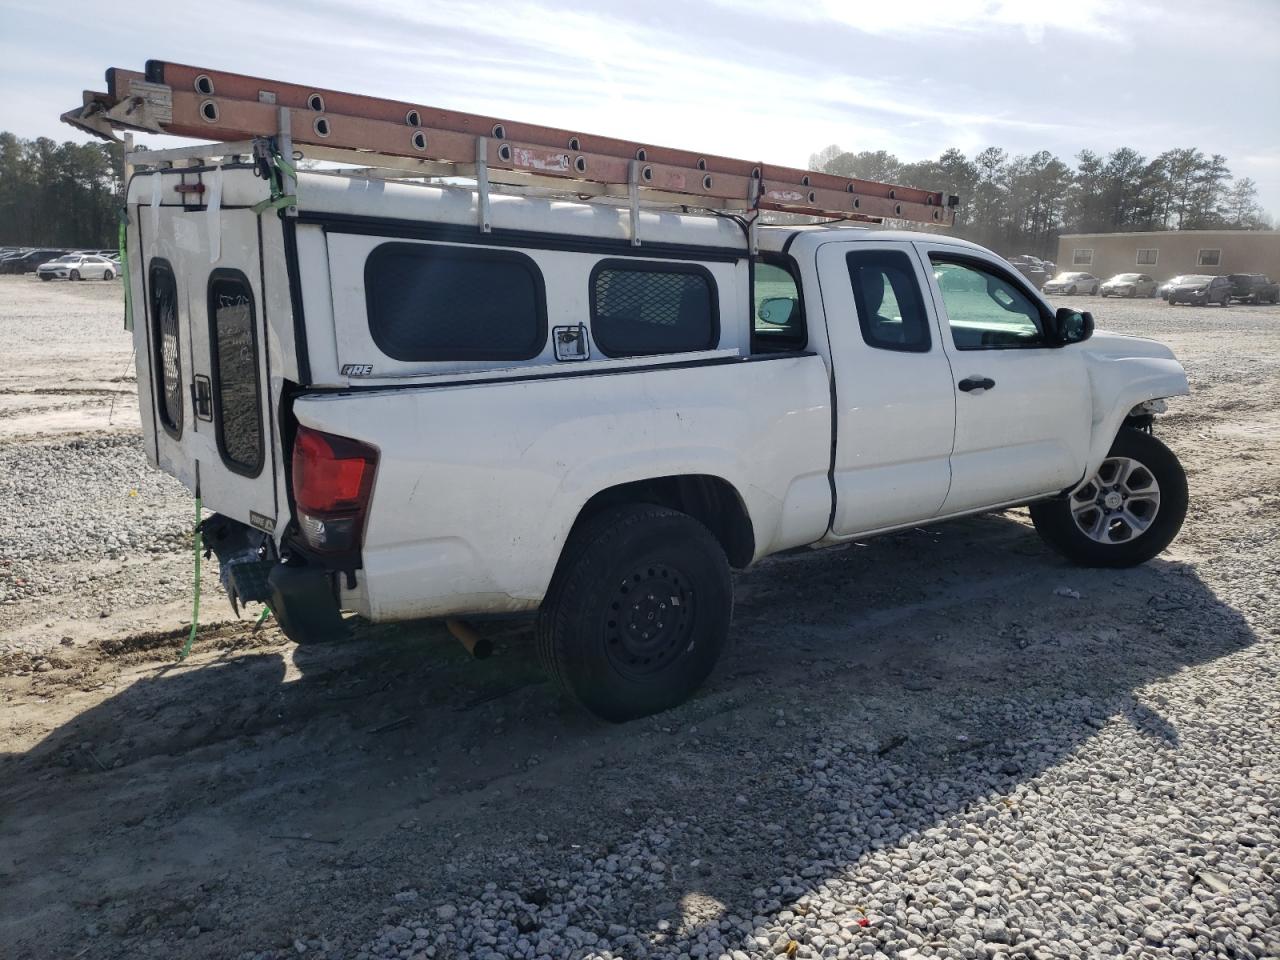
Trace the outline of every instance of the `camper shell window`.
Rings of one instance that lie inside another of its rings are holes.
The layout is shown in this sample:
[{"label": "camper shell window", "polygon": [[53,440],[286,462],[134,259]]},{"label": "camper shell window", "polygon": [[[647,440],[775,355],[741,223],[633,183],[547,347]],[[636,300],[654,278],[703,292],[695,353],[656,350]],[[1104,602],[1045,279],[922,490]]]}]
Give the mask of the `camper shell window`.
[{"label": "camper shell window", "polygon": [[424,243],[394,242],[380,245],[369,254],[365,268],[366,303],[370,333],[379,349],[393,359],[406,362],[455,361],[512,361],[532,359],[541,353],[547,340],[546,298],[542,275],[532,258],[514,251],[471,248]]},{"label": "camper shell window", "polygon": [[183,418],[183,387],[181,371],[179,323],[175,274],[169,261],[155,257],[150,263],[148,274],[148,287],[152,340],[154,377],[157,382],[153,386],[159,419],[165,431],[175,438],[181,437]]},{"label": "camper shell window", "polygon": [[247,277],[239,270],[217,269],[209,277],[208,308],[214,404],[218,448],[225,465],[237,473],[252,477],[261,473],[264,460],[264,448],[257,336],[253,293]]},{"label": "camper shell window", "polygon": [[703,266],[689,264],[663,264],[612,259],[602,261],[595,266],[590,276],[590,312],[593,336],[601,351],[608,357],[657,355],[713,349],[719,340],[717,289],[713,277]]}]

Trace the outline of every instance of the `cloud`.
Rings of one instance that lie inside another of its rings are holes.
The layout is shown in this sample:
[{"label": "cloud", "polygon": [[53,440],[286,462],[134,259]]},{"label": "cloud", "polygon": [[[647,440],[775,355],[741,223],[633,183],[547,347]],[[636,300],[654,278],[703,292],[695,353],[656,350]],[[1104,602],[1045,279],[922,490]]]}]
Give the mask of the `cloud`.
[{"label": "cloud", "polygon": [[917,38],[937,34],[973,34],[1017,30],[1030,42],[1041,43],[1049,31],[1083,35],[1119,43],[1128,40],[1128,23],[1152,19],[1157,13],[1144,3],[1119,3],[1112,0],[1077,0],[1067,3],[1044,0],[895,0],[889,3],[841,0],[811,0],[805,4],[783,0],[716,0],[721,6],[776,19],[797,19],[815,24],[830,23],[871,35],[897,35]]}]

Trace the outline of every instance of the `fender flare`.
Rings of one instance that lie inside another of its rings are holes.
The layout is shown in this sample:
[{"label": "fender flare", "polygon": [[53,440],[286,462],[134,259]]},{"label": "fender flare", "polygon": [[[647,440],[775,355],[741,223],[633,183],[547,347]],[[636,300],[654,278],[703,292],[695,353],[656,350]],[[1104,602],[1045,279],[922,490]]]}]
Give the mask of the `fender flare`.
[{"label": "fender flare", "polygon": [[[1188,395],[1190,391],[1186,375],[1180,364],[1172,358],[1126,358],[1122,364],[1104,362],[1090,365],[1089,372],[1093,392],[1094,412],[1089,454],[1081,483],[1094,475],[1102,464],[1119,430],[1133,409],[1146,401]],[[1140,372],[1135,376],[1134,363],[1141,363]]]}]

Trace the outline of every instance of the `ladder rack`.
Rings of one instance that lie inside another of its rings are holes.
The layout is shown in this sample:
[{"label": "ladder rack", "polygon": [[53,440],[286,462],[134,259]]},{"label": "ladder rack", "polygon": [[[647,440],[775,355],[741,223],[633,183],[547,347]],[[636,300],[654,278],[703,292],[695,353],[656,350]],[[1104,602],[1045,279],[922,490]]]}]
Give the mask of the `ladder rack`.
[{"label": "ladder rack", "polygon": [[[116,130],[139,131],[208,140],[234,141],[209,155],[229,155],[257,138],[278,138],[304,156],[390,171],[385,177],[462,176],[475,178],[487,197],[487,181],[583,196],[628,197],[634,210],[640,201],[722,210],[767,211],[878,222],[887,218],[950,227],[959,198],[914,188],[663,147],[465,113],[152,60],[141,73],[113,67],[106,72],[106,92],[85,91],[82,105],[61,115],[64,121],[96,136],[116,141]],[[161,154],[196,156],[198,151],[155,151],[146,161],[161,161]]]}]

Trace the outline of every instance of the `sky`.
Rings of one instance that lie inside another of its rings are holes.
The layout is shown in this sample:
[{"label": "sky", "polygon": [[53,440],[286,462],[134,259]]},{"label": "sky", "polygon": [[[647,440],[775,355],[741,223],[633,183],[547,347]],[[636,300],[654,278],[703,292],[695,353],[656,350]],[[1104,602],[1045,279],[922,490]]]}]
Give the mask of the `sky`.
[{"label": "sky", "polygon": [[810,154],[833,142],[850,151],[886,149],[905,161],[931,158],[953,145],[971,155],[992,144],[1016,154],[1046,149],[1069,161],[1083,148],[1104,152],[1126,144],[1149,156],[1184,145],[1225,155],[1234,176],[1254,178],[1265,210],[1280,217],[1280,0],[1121,0],[598,0],[594,3],[482,0],[393,0],[365,5],[345,0],[311,0],[307,4],[245,2],[18,3],[0,0],[0,128],[24,137],[85,138],[57,117],[79,103],[82,89],[101,89],[106,66],[141,70],[145,59],[165,60],[772,163],[805,167]]}]

